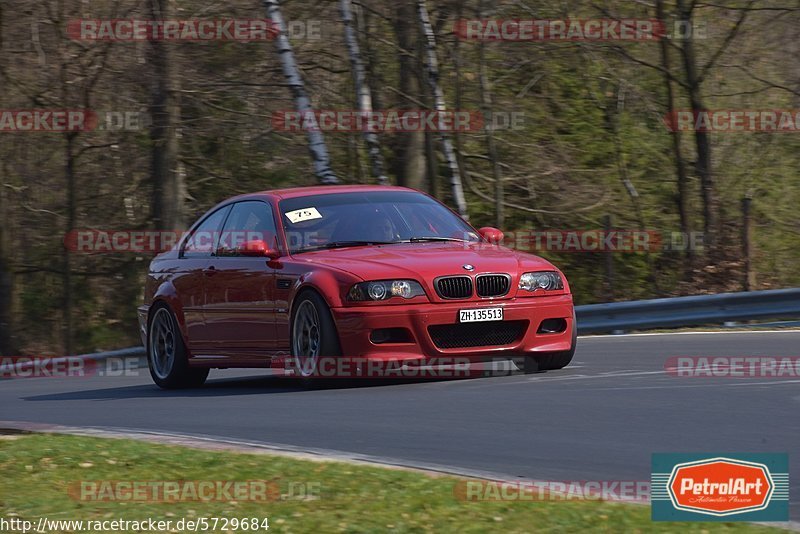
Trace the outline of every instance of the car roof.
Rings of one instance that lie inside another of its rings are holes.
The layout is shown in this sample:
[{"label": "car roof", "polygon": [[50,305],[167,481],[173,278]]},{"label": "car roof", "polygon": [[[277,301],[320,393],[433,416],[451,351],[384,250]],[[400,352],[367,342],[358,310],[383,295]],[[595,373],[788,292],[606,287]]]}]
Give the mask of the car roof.
[{"label": "car roof", "polygon": [[349,193],[373,191],[396,191],[417,192],[416,190],[404,187],[396,186],[368,185],[315,185],[317,186],[297,187],[262,191],[257,193],[253,193],[244,196],[271,196],[280,199],[294,198],[315,195],[335,193]]}]

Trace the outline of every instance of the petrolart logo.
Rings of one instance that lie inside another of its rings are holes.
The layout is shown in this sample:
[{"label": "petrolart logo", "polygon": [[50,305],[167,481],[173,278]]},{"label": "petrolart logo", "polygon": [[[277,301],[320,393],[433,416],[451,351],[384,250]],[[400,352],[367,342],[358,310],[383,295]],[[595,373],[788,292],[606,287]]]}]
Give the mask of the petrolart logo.
[{"label": "petrolart logo", "polygon": [[788,456],[784,454],[730,454],[708,455],[686,454],[653,454],[653,460],[651,505],[653,521],[788,521]]}]

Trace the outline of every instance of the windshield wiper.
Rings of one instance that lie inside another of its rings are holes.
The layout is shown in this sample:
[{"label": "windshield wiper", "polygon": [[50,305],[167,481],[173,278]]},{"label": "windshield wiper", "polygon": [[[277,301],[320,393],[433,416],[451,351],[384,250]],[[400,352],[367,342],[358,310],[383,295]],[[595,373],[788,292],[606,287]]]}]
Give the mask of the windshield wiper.
[{"label": "windshield wiper", "polygon": [[413,243],[414,242],[440,241],[445,242],[470,242],[465,239],[447,237],[433,236],[422,236],[420,237],[411,237],[408,241]]},{"label": "windshield wiper", "polygon": [[311,251],[331,249],[351,247],[361,246],[384,245],[396,243],[396,241],[362,241],[353,240],[349,241],[335,241],[316,246],[299,249],[295,253],[309,252]]}]

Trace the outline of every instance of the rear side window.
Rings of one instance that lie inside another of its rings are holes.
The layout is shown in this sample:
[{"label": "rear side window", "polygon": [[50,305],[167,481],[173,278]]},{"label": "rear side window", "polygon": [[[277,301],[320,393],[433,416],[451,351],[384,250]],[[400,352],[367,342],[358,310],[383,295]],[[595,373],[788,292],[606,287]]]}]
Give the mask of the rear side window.
[{"label": "rear side window", "polygon": [[236,249],[248,241],[259,240],[263,241],[269,246],[275,246],[276,230],[272,210],[269,204],[261,201],[245,201],[235,203],[224,225],[218,246],[217,255],[224,256],[236,255]]},{"label": "rear side window", "polygon": [[184,244],[181,256],[188,258],[210,257],[215,249],[216,242],[220,232],[221,227],[231,206],[226,206],[221,208],[205,218],[201,224],[195,229]]}]

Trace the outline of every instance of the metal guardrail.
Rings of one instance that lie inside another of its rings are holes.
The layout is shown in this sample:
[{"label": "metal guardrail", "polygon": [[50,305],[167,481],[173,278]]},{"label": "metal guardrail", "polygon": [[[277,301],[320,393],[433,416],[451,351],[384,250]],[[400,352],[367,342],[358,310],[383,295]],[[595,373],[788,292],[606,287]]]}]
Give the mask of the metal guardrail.
[{"label": "metal guardrail", "polygon": [[69,367],[77,360],[100,362],[115,359],[123,360],[138,359],[138,367],[147,367],[146,354],[144,347],[139,346],[103,352],[91,353],[66,357],[62,356],[49,358],[43,357],[33,357],[16,356],[10,359],[10,363],[5,363],[0,355],[0,381],[16,377],[22,377],[33,376],[37,368],[42,369],[44,374],[35,376],[47,376],[47,372],[59,366]]},{"label": "metal guardrail", "polygon": [[584,334],[659,328],[700,326],[735,321],[777,318],[800,318],[800,288],[788,289],[680,297],[576,306],[576,310],[579,334]]},{"label": "metal guardrail", "polygon": [[[789,289],[681,297],[576,306],[579,334],[590,334],[661,328],[698,326],[736,321],[776,318],[800,318],[800,288]],[[141,365],[146,365],[144,348],[140,346],[106,352],[88,354],[73,357],[98,360],[139,357]],[[32,365],[31,361],[16,366],[19,371]],[[61,357],[52,359],[56,362],[68,359]],[[795,321],[784,325],[791,326],[799,323]],[[778,325],[771,323],[763,326]]]}]

